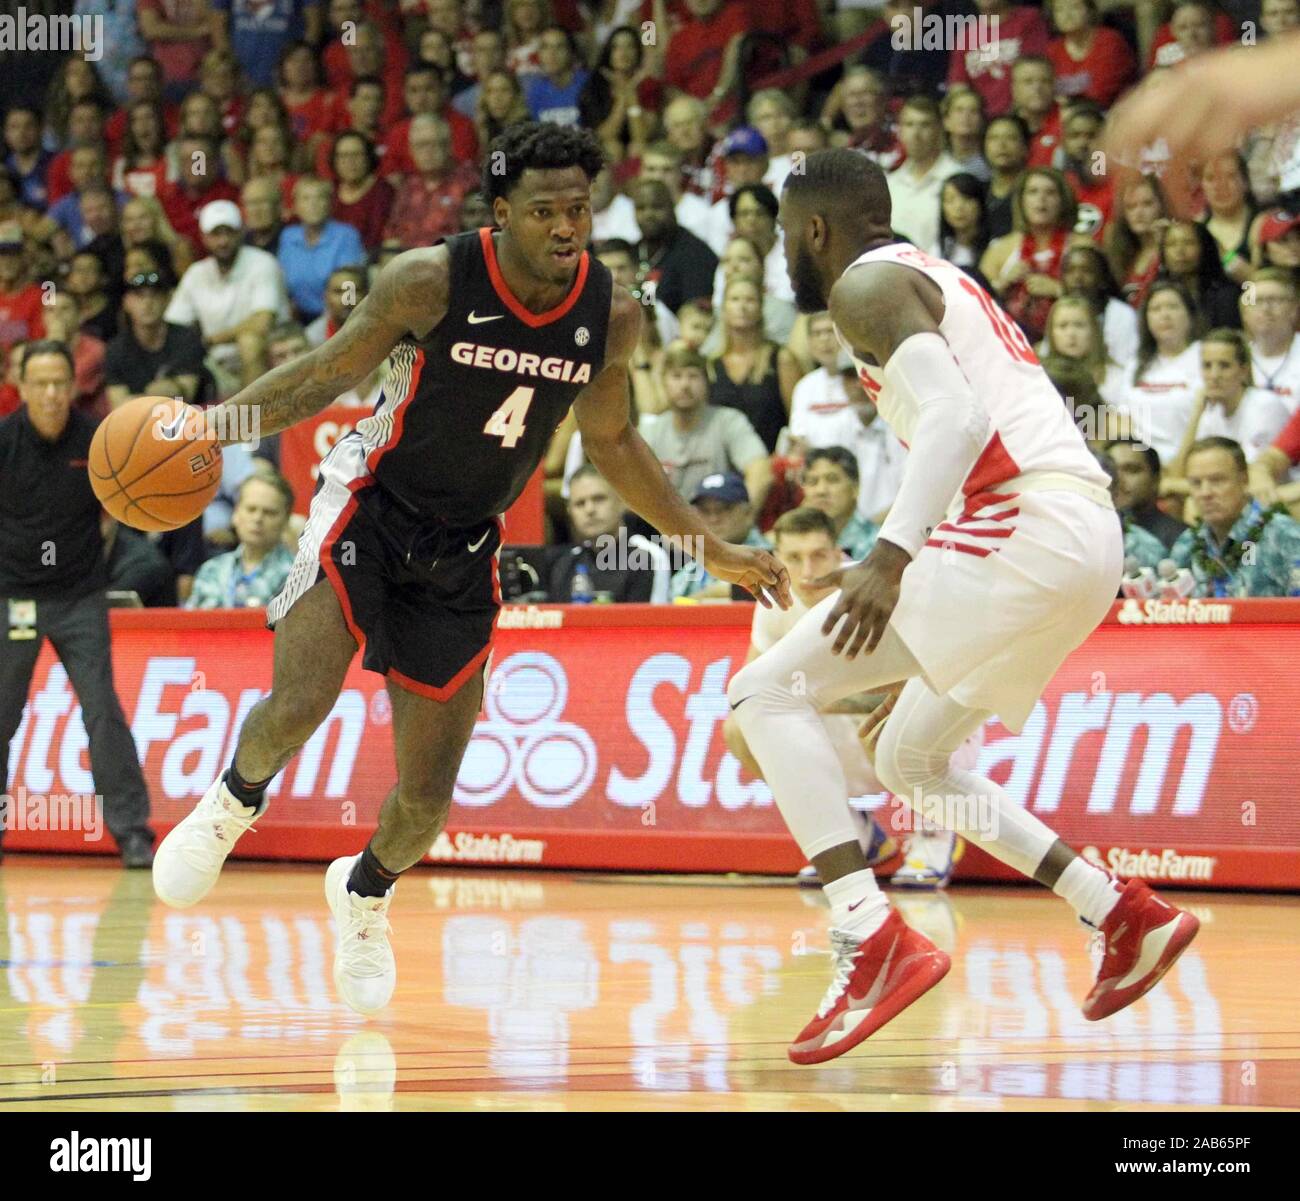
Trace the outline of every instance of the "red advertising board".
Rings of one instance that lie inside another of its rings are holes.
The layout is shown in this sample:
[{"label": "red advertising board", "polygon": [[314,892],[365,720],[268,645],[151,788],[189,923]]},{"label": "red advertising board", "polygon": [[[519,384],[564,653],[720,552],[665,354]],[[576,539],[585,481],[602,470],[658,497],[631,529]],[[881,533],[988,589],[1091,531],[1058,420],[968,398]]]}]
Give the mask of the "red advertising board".
[{"label": "red advertising board", "polygon": [[[503,611],[485,704],[459,777],[451,824],[432,849],[430,861],[649,870],[790,872],[802,863],[764,784],[747,776],[722,742],[726,683],[743,659],[748,639],[748,606],[564,607]],[[1063,665],[1019,736],[991,721],[980,766],[1071,844],[1126,875],[1142,875],[1167,885],[1300,888],[1300,808],[1295,804],[1293,767],[1300,725],[1300,602],[1235,601],[1177,608],[1123,606]],[[271,682],[271,638],[256,613],[114,612],[117,687],[135,735],[160,832],[179,819],[230,760],[238,727]],[[277,782],[272,808],[239,851],[256,857],[327,859],[363,846],[394,778],[390,705],[381,678],[354,665],[331,716]],[[27,711],[11,749],[10,791],[18,799],[93,794],[80,711],[62,668],[47,647],[38,664]],[[80,829],[25,829],[21,814],[47,812],[36,802],[12,807],[7,849],[109,850]],[[1014,878],[1011,871],[971,847],[958,876],[981,879]],[[884,796],[858,802],[897,824],[911,819],[905,805]]]}]

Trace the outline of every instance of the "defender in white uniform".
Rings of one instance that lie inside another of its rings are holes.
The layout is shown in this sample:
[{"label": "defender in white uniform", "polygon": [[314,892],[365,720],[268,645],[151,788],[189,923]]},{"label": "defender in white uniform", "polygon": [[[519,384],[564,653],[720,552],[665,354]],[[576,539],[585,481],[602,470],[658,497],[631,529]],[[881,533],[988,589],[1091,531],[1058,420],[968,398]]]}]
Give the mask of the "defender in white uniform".
[{"label": "defender in white uniform", "polygon": [[1065,898],[1107,941],[1107,955],[1083,1011],[1092,1020],[1113,1014],[1153,987],[1195,934],[1197,923],[1134,880],[1125,885],[1081,858],[995,783],[953,763],[955,749],[993,713],[1018,733],[1051,675],[1104,617],[1118,590],[1124,552],[1105,478],[1020,329],[964,271],[892,239],[888,188],[879,166],[850,149],[812,154],[785,184],[780,219],[796,301],[805,312],[827,308],[881,416],[910,450],[900,490],[869,557],[817,581],[840,589],[815,606],[781,642],[736,674],[727,691],[736,719],[792,832],[821,875],[832,913],[833,981],[816,1014],[789,1050],[795,1063],[821,1062],[854,1047],[938,982],[950,967],[948,956],[903,923],[878,889],[848,821],[845,774],[819,712],[843,697],[908,680],[878,737],[875,771],[887,789]]}]

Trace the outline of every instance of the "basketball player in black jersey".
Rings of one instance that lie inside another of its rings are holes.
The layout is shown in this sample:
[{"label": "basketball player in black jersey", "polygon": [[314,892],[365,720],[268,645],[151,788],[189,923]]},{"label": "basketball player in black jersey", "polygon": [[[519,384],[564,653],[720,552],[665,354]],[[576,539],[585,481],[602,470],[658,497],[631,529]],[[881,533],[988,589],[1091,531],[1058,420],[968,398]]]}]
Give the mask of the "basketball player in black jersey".
[{"label": "basketball player in black jersey", "polygon": [[334,861],[326,875],[326,894],[339,926],[334,978],[343,1000],[362,1013],[386,1006],[395,985],[395,965],[387,939],[387,911],[396,878],[423,858],[448,818],[455,779],[481,703],[484,666],[500,601],[496,554],[504,537],[500,515],[518,497],[571,404],[590,459],[633,509],[667,535],[702,539],[707,570],[752,591],[763,604],[790,605],[788,575],[765,551],[719,542],[670,486],[660,464],[629,420],[628,366],[642,320],[639,305],[586,250],[591,230],[590,184],[603,164],[599,143],[589,131],[523,122],[496,139],[487,155],[483,184],[500,231],[479,230],[394,258],[340,331],[312,353],[275,369],[226,403],[256,409],[262,435],[273,434],[319,411],[389,358],[390,373],[377,409],[325,457],[295,566],[267,615],[275,634],[272,692],[248,712],[231,766],[160,846],[153,872],[159,898],[177,907],[195,904],[211,889],[233,844],[267,808],[266,788],[331,711],[358,648],[366,668],[385,674],[392,707],[398,781],[382,806],[376,835],[359,855]]}]

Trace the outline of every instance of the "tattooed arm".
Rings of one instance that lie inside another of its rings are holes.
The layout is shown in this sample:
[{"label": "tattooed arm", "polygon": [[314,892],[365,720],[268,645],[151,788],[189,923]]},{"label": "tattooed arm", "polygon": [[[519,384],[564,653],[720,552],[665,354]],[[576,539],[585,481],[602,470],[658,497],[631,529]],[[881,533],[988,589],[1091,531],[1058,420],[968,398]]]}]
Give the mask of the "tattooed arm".
[{"label": "tattooed arm", "polygon": [[[357,307],[337,333],[313,351],[272,370],[223,403],[233,420],[217,429],[239,430],[238,412],[247,407],[256,411],[253,427],[261,438],[277,433],[317,413],[380,366],[396,344],[410,332],[422,337],[443,319],[448,309],[449,256],[445,246],[412,250],[396,257],[380,274],[372,291]],[[239,440],[236,435],[221,439],[226,444]]]}]

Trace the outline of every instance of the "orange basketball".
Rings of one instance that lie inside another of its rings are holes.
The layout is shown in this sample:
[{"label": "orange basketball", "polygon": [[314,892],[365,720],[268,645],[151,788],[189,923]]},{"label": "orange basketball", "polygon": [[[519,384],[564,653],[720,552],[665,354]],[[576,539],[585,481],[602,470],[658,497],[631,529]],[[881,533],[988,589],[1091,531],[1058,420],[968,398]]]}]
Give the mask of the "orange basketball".
[{"label": "orange basketball", "polygon": [[219,488],[222,476],[222,453],[219,443],[205,432],[204,412],[175,398],[143,397],[131,400],[117,408],[98,426],[91,445],[88,468],[93,490],[109,514],[130,527],[149,532],[176,529],[200,516]]}]

